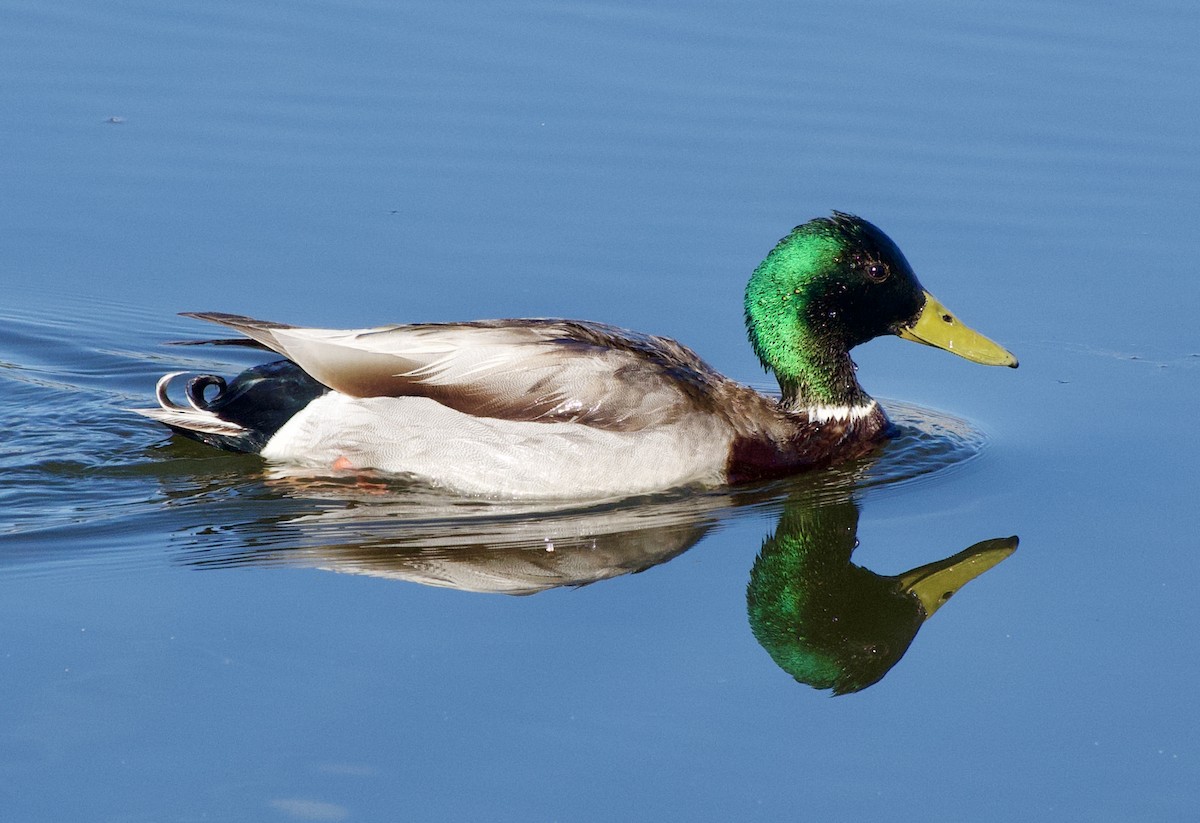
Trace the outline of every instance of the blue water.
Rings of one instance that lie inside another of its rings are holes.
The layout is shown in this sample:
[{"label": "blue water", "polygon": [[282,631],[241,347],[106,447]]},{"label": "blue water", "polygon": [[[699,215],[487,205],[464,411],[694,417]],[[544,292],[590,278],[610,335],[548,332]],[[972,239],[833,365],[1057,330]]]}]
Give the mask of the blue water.
[{"label": "blue water", "polygon": [[[1191,820],[1200,797],[1200,737],[1196,726],[1197,442],[1193,424],[1200,392],[1198,249],[1200,12],[1192,3],[844,4],[675,4],[107,3],[0,3],[0,283],[0,819],[17,821],[806,819]],[[734,379],[765,384],[742,328],[740,301],[747,274],[790,227],[834,208],[863,214],[896,239],[926,286],[964,320],[1018,354],[1020,370],[987,369],[891,338],[855,350],[863,386],[890,405],[907,434],[872,462],[768,487],[535,510],[450,499],[392,482],[305,483],[272,476],[259,461],[180,442],[125,410],[148,403],[158,374],[183,367],[228,373],[255,361],[254,353],[171,348],[163,342],[210,333],[176,311],[223,310],[305,325],[345,326],[509,316],[579,316],[680,339]],[[757,641],[746,615],[751,569],[796,516],[857,517],[855,565],[892,576],[990,539],[1019,535],[1020,547],[936,612],[878,684],[834,699],[786,674]]]}]

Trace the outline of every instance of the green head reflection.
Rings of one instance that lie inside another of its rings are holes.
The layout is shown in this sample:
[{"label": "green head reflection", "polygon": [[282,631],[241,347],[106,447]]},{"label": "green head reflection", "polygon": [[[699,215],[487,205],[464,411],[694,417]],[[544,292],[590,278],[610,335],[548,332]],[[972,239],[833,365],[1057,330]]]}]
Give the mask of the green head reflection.
[{"label": "green head reflection", "polygon": [[857,543],[858,508],[851,501],[814,505],[790,500],[773,535],[767,537],[752,568],[747,593],[748,618],[755,637],[780,667],[803,683],[840,694],[858,691],[878,682],[903,656],[923,623],[962,586],[997,564],[1016,549],[1017,537],[983,541],[955,555],[896,576],[880,575],[850,562]]}]

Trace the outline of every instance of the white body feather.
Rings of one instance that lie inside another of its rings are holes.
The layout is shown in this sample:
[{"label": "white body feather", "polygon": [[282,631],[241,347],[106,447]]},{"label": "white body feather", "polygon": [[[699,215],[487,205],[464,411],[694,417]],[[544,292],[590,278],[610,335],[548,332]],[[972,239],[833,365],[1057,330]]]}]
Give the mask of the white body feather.
[{"label": "white body feather", "polygon": [[689,484],[716,485],[724,481],[731,432],[702,415],[689,415],[678,423],[635,432],[606,430],[578,423],[517,421],[470,416],[423,397],[353,397],[332,391],[309,404],[279,430],[260,453],[269,460],[324,469],[370,469],[408,475],[460,493],[519,498],[615,497]]}]

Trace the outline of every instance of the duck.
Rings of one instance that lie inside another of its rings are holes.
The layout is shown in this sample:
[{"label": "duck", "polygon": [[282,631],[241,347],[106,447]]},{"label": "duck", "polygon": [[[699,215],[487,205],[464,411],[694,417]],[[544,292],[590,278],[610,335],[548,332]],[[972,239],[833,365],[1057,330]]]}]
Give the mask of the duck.
[{"label": "duck", "polygon": [[882,230],[859,216],[837,211],[801,224],[780,240],[752,273],[744,293],[744,317],[750,343],[762,366],[778,380],[779,397],[770,396],[718,373],[689,348],[673,340],[592,321],[540,318],[404,324],[345,330],[302,327],[213,311],[182,314],[234,330],[239,338],[190,342],[246,345],[270,351],[284,358],[248,369],[229,381],[210,373],[189,377],[181,404],[170,397],[171,384],[187,372],[169,372],[156,383],[157,408],[132,410],[184,436],[230,451],[255,453],[280,470],[317,474],[373,473],[404,478],[459,494],[503,498],[617,498],[690,486],[706,488],[753,483],[821,468],[867,455],[894,433],[886,412],[859,384],[850,349],[885,334],[943,349],[979,364],[1016,367],[1019,362],[1009,351],[965,325],[923,288],[901,250]]}]

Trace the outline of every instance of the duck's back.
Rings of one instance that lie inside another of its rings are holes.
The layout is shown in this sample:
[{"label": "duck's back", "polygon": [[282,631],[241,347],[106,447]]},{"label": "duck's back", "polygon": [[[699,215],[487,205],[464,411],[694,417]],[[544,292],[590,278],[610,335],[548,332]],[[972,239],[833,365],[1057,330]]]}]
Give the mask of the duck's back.
[{"label": "duck's back", "polygon": [[[462,491],[510,496],[610,496],[690,484],[723,484],[730,446],[737,433],[720,405],[734,385],[677,342],[596,323],[539,319],[397,326],[347,331],[298,328],[231,315],[196,315],[241,331],[261,345],[284,355],[289,360],[247,372],[228,386],[212,375],[194,378],[188,393],[190,408],[173,404],[160,390],[161,409],[143,412],[188,435],[236,450],[257,451],[270,460],[312,469],[373,469],[414,476]],[[272,414],[270,429],[255,428],[264,417],[256,404],[280,404],[280,397],[297,398],[296,382],[312,389],[285,414]],[[223,391],[205,400],[203,386],[216,383]],[[280,390],[273,393],[267,374]]]}]

